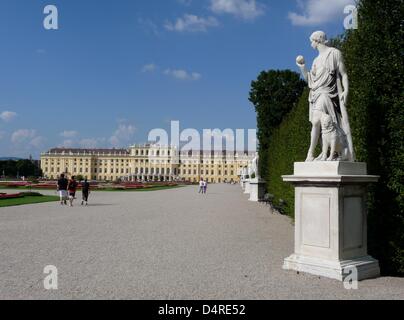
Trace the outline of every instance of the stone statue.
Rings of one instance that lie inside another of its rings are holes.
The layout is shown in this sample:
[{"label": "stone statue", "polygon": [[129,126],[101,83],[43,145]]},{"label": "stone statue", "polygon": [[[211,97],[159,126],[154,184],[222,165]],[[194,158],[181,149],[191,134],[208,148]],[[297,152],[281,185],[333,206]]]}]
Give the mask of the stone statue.
[{"label": "stone statue", "polygon": [[248,169],[246,166],[243,170],[243,175],[244,179],[246,179],[249,173]]},{"label": "stone statue", "polygon": [[251,168],[252,174],[255,174],[255,178],[260,178],[259,173],[259,155],[257,152],[254,158],[251,163]]},{"label": "stone statue", "polygon": [[[312,47],[319,51],[319,55],[314,61],[311,71],[306,70],[305,61],[304,56],[298,56],[296,62],[309,86],[310,90],[309,103],[310,101],[310,120],[313,126],[312,130],[310,147],[306,161],[349,161],[354,162],[355,158],[349,121],[346,106],[348,101],[349,91],[349,80],[344,63],[342,54],[338,49],[327,46],[327,37],[325,33],[321,31],[317,31],[311,35],[310,39]],[[322,131],[322,119],[325,126],[324,115],[331,117],[332,124],[328,124],[328,127],[332,126],[334,139],[328,143],[327,150],[324,147],[321,156],[316,158],[314,154],[321,135],[324,141],[328,138],[325,135],[330,133]],[[328,147],[331,147],[331,153],[328,157]]]},{"label": "stone statue", "polygon": [[251,161],[248,165],[247,169],[249,178],[251,178],[254,172],[252,167],[252,163]]}]

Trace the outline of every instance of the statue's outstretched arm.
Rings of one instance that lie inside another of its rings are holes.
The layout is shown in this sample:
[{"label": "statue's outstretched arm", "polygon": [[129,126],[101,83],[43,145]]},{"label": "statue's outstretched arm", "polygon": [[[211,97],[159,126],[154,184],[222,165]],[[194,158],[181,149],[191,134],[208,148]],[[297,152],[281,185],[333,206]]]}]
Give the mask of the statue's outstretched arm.
[{"label": "statue's outstretched arm", "polygon": [[298,56],[296,60],[296,63],[300,70],[306,82],[308,82],[308,71],[305,64],[305,60],[303,56]]}]

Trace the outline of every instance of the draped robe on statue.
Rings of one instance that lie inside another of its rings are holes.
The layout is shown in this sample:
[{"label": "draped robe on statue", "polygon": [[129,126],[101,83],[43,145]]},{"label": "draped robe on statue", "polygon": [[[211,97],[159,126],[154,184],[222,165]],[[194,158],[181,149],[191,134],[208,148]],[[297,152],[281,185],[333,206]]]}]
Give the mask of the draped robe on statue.
[{"label": "draped robe on statue", "polygon": [[308,80],[309,88],[311,89],[309,97],[310,107],[310,121],[312,121],[314,109],[331,116],[336,128],[339,132],[346,139],[349,151],[348,161],[354,161],[354,155],[351,132],[345,104],[341,100],[342,88],[339,70],[340,64],[343,61],[342,54],[338,49],[330,48],[328,53],[322,56],[317,57],[314,61],[312,69],[308,74]]}]

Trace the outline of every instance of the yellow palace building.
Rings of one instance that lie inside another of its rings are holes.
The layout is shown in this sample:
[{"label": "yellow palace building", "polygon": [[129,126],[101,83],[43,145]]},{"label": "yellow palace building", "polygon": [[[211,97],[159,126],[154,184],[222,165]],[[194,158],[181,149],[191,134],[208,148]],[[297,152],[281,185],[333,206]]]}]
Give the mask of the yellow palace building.
[{"label": "yellow palace building", "polygon": [[175,148],[148,144],[131,146],[127,149],[86,149],[54,148],[45,153],[41,154],[41,168],[45,179],[57,179],[62,172],[69,176],[81,176],[90,180],[105,181],[116,181],[120,180],[129,181],[174,181],[197,182],[202,178],[212,183],[238,182],[243,169],[247,167],[254,157],[253,153],[244,152],[200,151],[179,151]]}]

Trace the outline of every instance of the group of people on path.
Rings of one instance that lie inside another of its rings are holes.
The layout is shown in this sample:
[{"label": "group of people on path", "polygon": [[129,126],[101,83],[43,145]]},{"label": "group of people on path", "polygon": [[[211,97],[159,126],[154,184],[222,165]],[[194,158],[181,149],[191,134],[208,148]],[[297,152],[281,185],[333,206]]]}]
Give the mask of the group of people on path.
[{"label": "group of people on path", "polygon": [[[63,173],[60,177],[57,184],[57,190],[59,194],[60,198],[60,205],[67,205],[67,201],[69,201],[69,206],[72,207],[73,203],[76,198],[76,194],[79,184],[73,175],[69,181]],[[81,183],[82,191],[82,200],[81,205],[88,205],[88,199],[90,192],[90,184],[86,179]]]},{"label": "group of people on path", "polygon": [[199,183],[199,194],[206,194],[207,192],[207,190],[208,182],[202,178],[201,179]]}]

